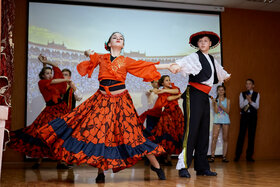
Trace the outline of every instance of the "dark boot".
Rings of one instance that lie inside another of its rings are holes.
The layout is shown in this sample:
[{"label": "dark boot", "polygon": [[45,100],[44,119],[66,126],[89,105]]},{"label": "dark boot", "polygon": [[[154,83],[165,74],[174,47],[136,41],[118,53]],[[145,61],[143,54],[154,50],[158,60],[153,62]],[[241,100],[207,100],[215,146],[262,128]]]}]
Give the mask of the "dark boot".
[{"label": "dark boot", "polygon": [[151,165],[151,170],[156,172],[158,176],[159,180],[166,180],[165,174],[163,170],[161,169],[163,168],[158,169]]},{"label": "dark boot", "polygon": [[105,177],[104,173],[99,173],[95,180],[96,180],[96,183],[105,183]]},{"label": "dark boot", "polygon": [[179,171],[179,177],[190,178],[191,176],[187,169],[185,168],[181,169]]},{"label": "dark boot", "polygon": [[217,176],[217,173],[215,172],[213,172],[209,170],[204,170],[202,171],[197,171],[196,174],[198,176]]}]

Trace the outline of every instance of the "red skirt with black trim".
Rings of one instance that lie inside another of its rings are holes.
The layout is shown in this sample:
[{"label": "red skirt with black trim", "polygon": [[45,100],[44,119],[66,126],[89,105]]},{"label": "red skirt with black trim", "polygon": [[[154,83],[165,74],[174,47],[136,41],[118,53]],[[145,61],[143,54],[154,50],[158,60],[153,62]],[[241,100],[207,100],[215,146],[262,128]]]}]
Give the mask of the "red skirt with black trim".
[{"label": "red skirt with black trim", "polygon": [[46,106],[43,110],[31,125],[27,127],[14,131],[10,132],[10,141],[8,145],[11,148],[15,150],[23,153],[28,156],[35,158],[39,158],[46,157],[53,158],[53,157],[49,148],[39,137],[37,130],[43,125],[65,114],[69,111],[66,103],[64,102],[59,103],[59,104],[51,106]]},{"label": "red skirt with black trim", "polygon": [[114,172],[133,166],[140,160],[143,155],[152,154],[158,155],[165,152],[163,148],[147,139],[143,135],[143,128],[128,91],[122,93],[117,95],[105,95],[98,91],[96,93],[76,108],[71,112],[44,125],[38,131],[43,141],[51,148],[56,158],[64,161],[70,164],[87,164],[104,170],[113,169]]},{"label": "red skirt with black trim", "polygon": [[172,108],[166,107],[162,113],[159,121],[152,131],[151,131],[155,138],[154,144],[155,143],[156,143],[160,145],[166,150],[167,154],[180,154],[182,150],[183,139],[184,131],[184,117],[182,112],[179,106],[177,105],[171,109]]}]

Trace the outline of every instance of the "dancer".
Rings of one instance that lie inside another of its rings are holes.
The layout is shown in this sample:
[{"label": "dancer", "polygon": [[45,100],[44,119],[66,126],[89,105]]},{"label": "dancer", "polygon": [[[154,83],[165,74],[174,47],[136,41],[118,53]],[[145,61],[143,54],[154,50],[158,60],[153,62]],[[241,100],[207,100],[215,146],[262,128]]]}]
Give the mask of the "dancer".
[{"label": "dancer", "polygon": [[[47,123],[67,113],[68,112],[67,105],[61,98],[66,90],[67,82],[70,82],[72,80],[64,79],[61,71],[54,62],[48,61],[46,57],[41,55],[37,58],[43,63],[44,66],[39,74],[40,79],[41,79],[38,83],[40,91],[47,105],[31,125],[27,127],[14,131],[10,132],[11,139],[9,143],[9,147],[17,151],[21,152],[30,157],[38,158],[38,162],[37,162],[31,167],[34,169],[39,169],[43,157],[48,157],[54,159],[54,158],[50,151],[49,147],[42,142],[39,137],[38,130],[42,125]],[[57,168],[60,169],[67,169],[68,167],[58,161]],[[52,68],[47,66],[47,64],[52,66]],[[52,76],[52,70],[55,73]]]},{"label": "dancer", "polygon": [[[150,90],[146,92],[148,103],[148,109],[152,109],[153,108],[156,101],[158,97],[157,92],[159,88],[158,80],[155,80],[151,82],[153,89]],[[159,115],[160,117],[161,110],[156,112],[148,114],[146,117],[146,129],[151,132],[159,120]]]},{"label": "dancer", "polygon": [[[143,113],[139,116],[141,122],[144,126],[145,120],[146,122],[146,126],[147,127],[143,126],[143,133],[144,137],[148,138],[149,140],[154,141],[155,139],[151,132],[155,126],[158,122],[162,111],[160,107],[158,110],[150,110],[153,108],[158,97],[157,93],[156,93],[159,87],[158,82],[158,80],[153,80],[155,81],[151,81],[151,83],[152,89],[149,89],[145,94],[147,97],[148,106],[148,110]],[[150,165],[150,163],[146,156],[144,158],[145,162],[144,162],[146,166]],[[158,160],[160,164],[164,164],[164,162],[161,162],[163,155],[161,155],[156,159]]]},{"label": "dancer", "polygon": [[160,146],[153,143],[144,137],[142,131],[142,125],[133,104],[131,97],[125,87],[126,74],[129,73],[141,78],[145,81],[152,81],[160,78],[160,74],[157,69],[165,68],[171,66],[161,65],[154,66],[159,63],[141,61],[137,61],[130,58],[119,55],[124,46],[124,38],[122,34],[118,32],[114,32],[109,38],[107,43],[105,43],[105,48],[111,53],[102,55],[86,51],[85,55],[90,57],[90,61],[85,61],[78,64],[77,69],[81,76],[88,75],[89,79],[97,65],[99,65],[99,74],[98,79],[100,82],[99,90],[92,96],[73,110],[73,111],[42,126],[39,130],[41,133],[41,138],[52,148],[54,153],[58,159],[65,161],[69,164],[80,164],[84,163],[99,168],[98,175],[96,179],[97,184],[105,182],[104,170],[112,169],[116,172],[134,165],[145,155],[151,161],[151,169],[157,173],[159,179],[165,180],[165,175],[154,155],[158,155],[164,153],[164,149]]},{"label": "dancer", "polygon": [[160,108],[157,109],[159,110],[155,110],[153,109],[156,102],[158,98],[158,88],[159,90],[158,80],[156,80],[151,82],[153,89],[148,90],[146,93],[148,104],[148,110],[141,114],[140,117],[140,118],[143,124],[144,123],[146,119],[146,126],[145,131],[148,131],[149,135],[157,123],[158,123],[162,109]]},{"label": "dancer", "polygon": [[218,173],[210,171],[209,162],[208,164],[207,156],[209,137],[210,111],[209,98],[208,92],[209,93],[213,84],[229,79],[230,76],[216,60],[210,55],[208,53],[210,49],[216,47],[220,42],[220,38],[216,33],[208,31],[201,31],[190,36],[189,42],[191,46],[200,50],[176,61],[176,64],[171,64],[171,72],[181,72],[184,76],[189,75],[189,84],[186,90],[182,95],[185,121],[185,131],[183,143],[183,151],[179,156],[176,168],[179,172],[179,176],[188,178],[191,177],[188,171],[193,158],[193,153],[195,149],[194,162],[194,167],[197,175],[216,176]]},{"label": "dancer", "polygon": [[223,155],[222,162],[226,162],[225,163],[229,162],[226,157],[227,156],[228,142],[228,138],[230,121],[229,117],[230,105],[230,101],[226,96],[226,90],[225,86],[221,85],[220,84],[217,88],[217,96],[215,100],[213,97],[212,102],[215,114],[214,113],[213,132],[211,147],[211,157],[209,161],[210,162],[214,162],[215,160],[215,155],[216,145],[220,130],[222,127],[223,137]]},{"label": "dancer", "polygon": [[[76,101],[80,101],[82,100],[82,96],[80,92],[75,85],[73,81],[70,81],[67,85],[66,93],[63,96],[63,101],[65,101],[67,103],[68,107],[69,110],[73,110],[76,106]],[[71,80],[71,78],[72,72],[68,69],[63,69],[62,72],[64,78],[67,79]]]},{"label": "dancer", "polygon": [[254,80],[252,79],[247,79],[246,82],[246,87],[247,91],[241,92],[239,98],[239,102],[241,111],[240,128],[236,149],[235,157],[234,161],[239,161],[239,159],[242,153],[244,141],[246,133],[247,127],[248,129],[248,145],[246,153],[246,160],[250,162],[254,162],[255,160],[253,159],[254,147],[255,136],[257,123],[257,112],[259,108],[260,97],[259,93],[254,91],[254,85],[255,87]]},{"label": "dancer", "polygon": [[[140,121],[143,125],[143,133],[144,137],[148,138],[149,140],[154,141],[155,139],[151,132],[157,123],[158,123],[162,110],[161,108],[157,108],[157,110],[153,109],[154,106],[156,101],[157,101],[158,96],[157,92],[159,87],[158,82],[158,80],[153,80],[155,81],[151,81],[151,86],[152,84],[153,89],[148,90],[146,93],[148,104],[148,110],[143,113],[139,116]],[[149,165],[149,163],[147,159],[145,159],[145,165]],[[146,120],[146,127],[144,127],[144,124]],[[161,164],[161,159],[159,159],[159,160]],[[163,155],[160,156],[160,157],[161,158]]]},{"label": "dancer", "polygon": [[158,95],[158,98],[154,107],[154,110],[162,109],[164,107],[163,111],[160,115],[160,120],[152,131],[152,134],[156,137],[154,142],[160,145],[164,148],[167,153],[167,161],[164,165],[172,166],[171,158],[171,154],[179,154],[182,150],[182,142],[184,131],[184,117],[182,112],[178,104],[178,100],[181,96],[180,89],[174,85],[175,84],[170,82],[170,77],[167,75],[163,75],[159,81],[159,86],[163,86],[163,89],[157,91]]},{"label": "dancer", "polygon": [[148,90],[146,93],[147,98],[148,102],[148,107],[149,109],[153,108],[154,105],[158,97],[159,96],[155,93],[159,88],[158,80],[153,80],[155,81],[151,81],[151,83],[152,89]]}]

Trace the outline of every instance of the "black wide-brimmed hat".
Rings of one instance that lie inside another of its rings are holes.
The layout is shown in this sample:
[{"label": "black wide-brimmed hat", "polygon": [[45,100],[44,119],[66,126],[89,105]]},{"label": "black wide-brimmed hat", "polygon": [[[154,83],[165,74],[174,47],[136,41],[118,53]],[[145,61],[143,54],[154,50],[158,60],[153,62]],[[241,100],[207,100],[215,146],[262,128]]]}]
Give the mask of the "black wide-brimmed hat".
[{"label": "black wide-brimmed hat", "polygon": [[198,44],[197,44],[199,39],[205,36],[209,37],[210,41],[211,39],[212,45],[211,44],[210,49],[212,49],[218,46],[220,42],[220,38],[216,33],[209,31],[202,31],[195,33],[190,36],[189,43],[191,46],[192,47],[197,49],[198,48]]}]

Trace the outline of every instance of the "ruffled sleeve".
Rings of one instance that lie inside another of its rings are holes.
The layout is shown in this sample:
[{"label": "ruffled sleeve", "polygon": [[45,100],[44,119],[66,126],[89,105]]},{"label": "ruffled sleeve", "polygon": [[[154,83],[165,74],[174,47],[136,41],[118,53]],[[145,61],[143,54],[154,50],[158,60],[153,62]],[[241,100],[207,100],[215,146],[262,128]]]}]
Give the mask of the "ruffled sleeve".
[{"label": "ruffled sleeve", "polygon": [[137,61],[128,57],[127,56],[125,60],[126,64],[126,67],[128,72],[137,77],[143,78],[143,81],[147,82],[151,82],[151,81],[160,79],[161,75],[157,70],[155,66],[157,64],[159,64],[159,62],[156,63],[152,62],[148,62],[140,60]]},{"label": "ruffled sleeve", "polygon": [[[67,88],[67,84],[66,82],[62,82],[62,83],[55,84],[51,84],[51,86],[57,89],[58,89],[58,90],[60,94],[64,94],[65,93]],[[62,72],[58,67],[53,67],[54,74],[53,79],[64,79]]]},{"label": "ruffled sleeve", "polygon": [[[43,79],[44,80],[40,80],[38,83],[40,91],[42,94],[46,102],[47,101],[52,100],[56,103],[59,101],[57,100],[61,98],[60,91],[57,87],[53,86],[56,84],[51,84],[51,81],[53,80],[49,80]],[[66,89],[65,87],[65,91],[66,93]]]},{"label": "ruffled sleeve", "polygon": [[226,79],[231,76],[229,75],[231,74],[228,74],[220,64],[215,60],[215,62],[214,60],[215,64],[217,75],[219,82],[220,83],[221,83]]},{"label": "ruffled sleeve", "polygon": [[200,62],[199,59],[198,55],[195,53],[193,53],[189,55],[175,61],[181,68],[181,74],[186,77],[188,75],[193,74],[191,75],[196,75],[201,71],[202,67]]},{"label": "ruffled sleeve", "polygon": [[53,67],[54,74],[53,79],[63,79],[64,78],[62,72],[58,67],[54,66]]},{"label": "ruffled sleeve", "polygon": [[99,63],[99,55],[96,53],[92,54],[94,55],[90,55],[90,60],[88,61],[84,61],[80,63],[77,65],[77,69],[78,73],[82,76],[84,76],[88,74],[88,78],[91,78],[91,76],[93,72],[93,71]]},{"label": "ruffled sleeve", "polygon": [[51,82],[52,80],[43,79],[38,82],[39,88],[41,90],[46,89],[47,90],[51,90]]}]

